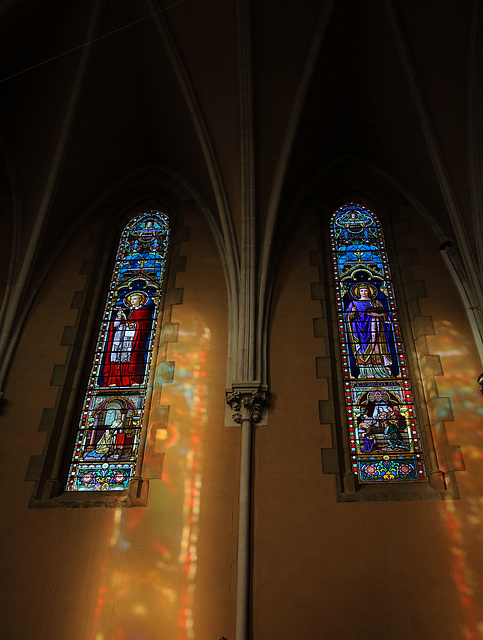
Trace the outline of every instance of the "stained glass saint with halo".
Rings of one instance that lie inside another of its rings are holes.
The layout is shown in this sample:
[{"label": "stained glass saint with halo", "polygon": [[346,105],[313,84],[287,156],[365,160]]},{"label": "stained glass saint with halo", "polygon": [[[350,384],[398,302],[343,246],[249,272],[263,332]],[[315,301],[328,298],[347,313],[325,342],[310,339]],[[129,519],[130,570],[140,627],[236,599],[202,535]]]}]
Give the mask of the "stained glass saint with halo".
[{"label": "stained glass saint with halo", "polygon": [[362,483],[375,482],[416,481],[426,477],[419,434],[413,402],[382,227],[376,215],[368,209],[356,203],[348,203],[333,213],[331,224],[331,241],[337,303],[338,327],[341,346],[345,397],[349,431],[351,469]]},{"label": "stained glass saint with halo", "polygon": [[136,216],[124,228],[119,245],[82,410],[66,487],[67,491],[125,490],[135,471],[146,404],[151,360],[158,320],[169,241],[170,230],[168,216],[158,211],[150,210]]}]

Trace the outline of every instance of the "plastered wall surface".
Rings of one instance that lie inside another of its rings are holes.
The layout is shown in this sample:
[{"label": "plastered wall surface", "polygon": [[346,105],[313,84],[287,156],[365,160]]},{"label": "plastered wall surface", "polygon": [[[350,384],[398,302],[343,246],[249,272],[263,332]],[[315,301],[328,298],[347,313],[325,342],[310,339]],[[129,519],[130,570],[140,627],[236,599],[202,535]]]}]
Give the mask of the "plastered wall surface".
[{"label": "plastered wall surface", "polygon": [[454,420],[445,422],[445,430],[449,442],[460,445],[466,471],[456,473],[460,500],[439,503],[437,511],[443,530],[443,537],[450,552],[450,562],[446,569],[457,591],[457,595],[465,638],[478,639],[483,637],[483,556],[482,552],[483,538],[482,528],[483,516],[483,458],[482,454],[483,438],[483,397],[479,394],[476,380],[481,372],[481,366],[472,336],[467,315],[456,288],[434,243],[429,251],[424,233],[419,233],[422,224],[413,213],[411,223],[414,231],[410,240],[420,259],[419,273],[424,277],[428,291],[428,298],[421,301],[422,312],[433,317],[434,335],[427,338],[430,351],[440,356],[442,375],[436,377],[439,395],[450,398]]}]

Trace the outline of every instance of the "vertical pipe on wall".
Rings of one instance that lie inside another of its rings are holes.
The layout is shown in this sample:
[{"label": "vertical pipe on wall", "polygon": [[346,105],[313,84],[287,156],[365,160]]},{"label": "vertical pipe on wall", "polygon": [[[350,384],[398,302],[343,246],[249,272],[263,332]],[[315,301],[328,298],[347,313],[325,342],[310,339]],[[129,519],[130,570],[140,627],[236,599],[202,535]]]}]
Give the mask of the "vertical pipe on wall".
[{"label": "vertical pipe on wall", "polygon": [[249,597],[250,589],[250,544],[251,522],[251,494],[252,464],[252,419],[243,419],[241,426],[240,486],[239,499],[238,553],[237,578],[236,628],[236,640],[248,640],[250,603]]},{"label": "vertical pipe on wall", "polygon": [[252,462],[252,429],[261,421],[263,408],[267,403],[267,388],[254,382],[241,382],[233,386],[233,391],[227,394],[227,403],[231,406],[233,413],[232,417],[235,423],[240,424],[242,428],[241,441],[239,511],[239,520],[237,566],[237,596],[236,619],[236,640],[248,640],[249,636],[250,610],[250,566],[251,508]]}]

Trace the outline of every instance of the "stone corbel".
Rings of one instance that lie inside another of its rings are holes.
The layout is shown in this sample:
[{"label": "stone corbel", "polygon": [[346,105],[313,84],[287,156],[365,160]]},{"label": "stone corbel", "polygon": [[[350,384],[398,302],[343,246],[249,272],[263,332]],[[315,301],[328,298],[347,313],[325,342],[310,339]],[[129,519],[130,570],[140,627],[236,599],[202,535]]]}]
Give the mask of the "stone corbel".
[{"label": "stone corbel", "polygon": [[226,392],[227,409],[225,426],[236,426],[241,424],[245,421],[249,421],[253,424],[264,425],[268,424],[268,391],[266,385],[261,385],[255,382],[234,383],[231,389],[227,387]]},{"label": "stone corbel", "polygon": [[478,385],[480,394],[482,394],[483,396],[483,373],[481,374],[480,374],[477,380]]}]

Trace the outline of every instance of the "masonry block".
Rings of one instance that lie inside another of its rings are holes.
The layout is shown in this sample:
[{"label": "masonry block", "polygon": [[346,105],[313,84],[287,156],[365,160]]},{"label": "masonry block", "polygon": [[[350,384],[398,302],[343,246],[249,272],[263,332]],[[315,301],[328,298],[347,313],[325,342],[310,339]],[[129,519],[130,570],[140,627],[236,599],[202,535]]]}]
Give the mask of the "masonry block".
[{"label": "masonry block", "polygon": [[436,471],[431,473],[429,477],[429,482],[431,487],[436,490],[440,492],[446,492],[446,484],[445,480],[444,475],[441,471]]},{"label": "masonry block", "polygon": [[446,469],[450,471],[465,471],[465,465],[460,445],[445,445],[443,448],[446,464]]},{"label": "masonry block", "polygon": [[451,403],[449,398],[445,397],[437,397],[427,402],[427,406],[430,417],[432,423],[440,422],[453,421],[454,419]]},{"label": "masonry block", "polygon": [[424,384],[426,400],[429,401],[434,399],[438,397],[438,389],[436,379],[429,375],[426,379]]},{"label": "masonry block", "polygon": [[61,341],[61,346],[70,346],[74,345],[77,333],[78,327],[74,326],[65,326],[63,334]]},{"label": "masonry block", "polygon": [[327,322],[325,318],[313,318],[314,333],[314,337],[319,338],[323,338],[328,337],[328,327]]},{"label": "masonry block", "polygon": [[183,300],[184,288],[175,288],[173,287],[168,290],[166,298],[166,306],[180,304],[182,304]]},{"label": "masonry block", "polygon": [[80,309],[83,307],[85,299],[86,293],[85,291],[76,291],[73,296],[71,304],[71,308],[74,309]]},{"label": "masonry block", "polygon": [[427,292],[426,287],[424,281],[420,280],[412,280],[405,285],[406,296],[408,301],[412,300],[414,298],[427,298]]},{"label": "masonry block", "polygon": [[159,404],[154,407],[152,407],[151,412],[154,417],[152,421],[156,423],[157,427],[166,428],[168,424],[170,407],[169,405],[161,405]]},{"label": "masonry block", "polygon": [[426,337],[427,336],[423,335],[421,336],[420,336],[414,340],[415,347],[418,358],[420,358],[424,356],[429,354],[429,348]]},{"label": "masonry block", "polygon": [[408,302],[407,306],[409,318],[412,322],[415,318],[421,316],[421,311],[420,307],[419,300],[418,298],[414,298]]},{"label": "masonry block", "polygon": [[174,361],[167,361],[160,364],[157,371],[159,379],[164,383],[169,383],[173,382],[174,376],[174,370],[175,366]]},{"label": "masonry block", "polygon": [[42,455],[38,455],[36,456],[31,456],[25,474],[24,481],[36,481],[40,478],[43,467],[46,458]]},{"label": "masonry block", "polygon": [[422,336],[433,335],[435,333],[433,324],[431,316],[420,316],[415,318],[411,323],[414,339],[416,339]]},{"label": "masonry block", "polygon": [[324,474],[333,474],[340,473],[340,467],[337,449],[333,448],[324,449],[321,449],[322,461],[322,466]]},{"label": "masonry block", "polygon": [[81,266],[79,271],[79,275],[88,275],[92,272],[93,264],[93,260],[91,259],[86,259],[86,258],[82,260]]},{"label": "masonry block", "polygon": [[331,359],[328,357],[316,357],[316,372],[317,378],[331,378],[332,374],[331,367]]},{"label": "masonry block", "polygon": [[62,386],[64,385],[67,373],[67,365],[62,365],[56,365],[55,364],[50,383],[51,386]]},{"label": "masonry block", "polygon": [[324,424],[329,423],[333,424],[335,421],[335,415],[333,402],[329,401],[319,401],[319,420],[320,424]]},{"label": "masonry block", "polygon": [[179,323],[167,323],[163,325],[160,338],[161,343],[173,342],[177,342],[178,340]]},{"label": "masonry block", "polygon": [[428,355],[423,357],[419,359],[420,365],[421,373],[423,380],[428,376],[442,375],[443,373],[439,356],[433,355]]},{"label": "masonry block", "polygon": [[50,432],[53,428],[55,417],[57,412],[55,408],[44,408],[42,413],[41,420],[39,426],[38,431],[43,432]]},{"label": "masonry block", "polygon": [[131,506],[145,506],[147,503],[148,494],[149,490],[149,480],[144,480],[140,478],[134,478],[129,482],[128,489],[128,496],[129,502]]},{"label": "masonry block", "polygon": [[324,447],[331,448],[333,447],[333,445],[332,428],[330,424],[325,424],[321,425],[321,439]]},{"label": "masonry block", "polygon": [[401,267],[401,275],[404,285],[405,285],[413,281],[414,281],[412,265],[410,264],[405,266]]},{"label": "masonry block", "polygon": [[324,286],[321,282],[317,282],[315,283],[311,283],[311,299],[314,300],[322,300],[324,297]]}]

